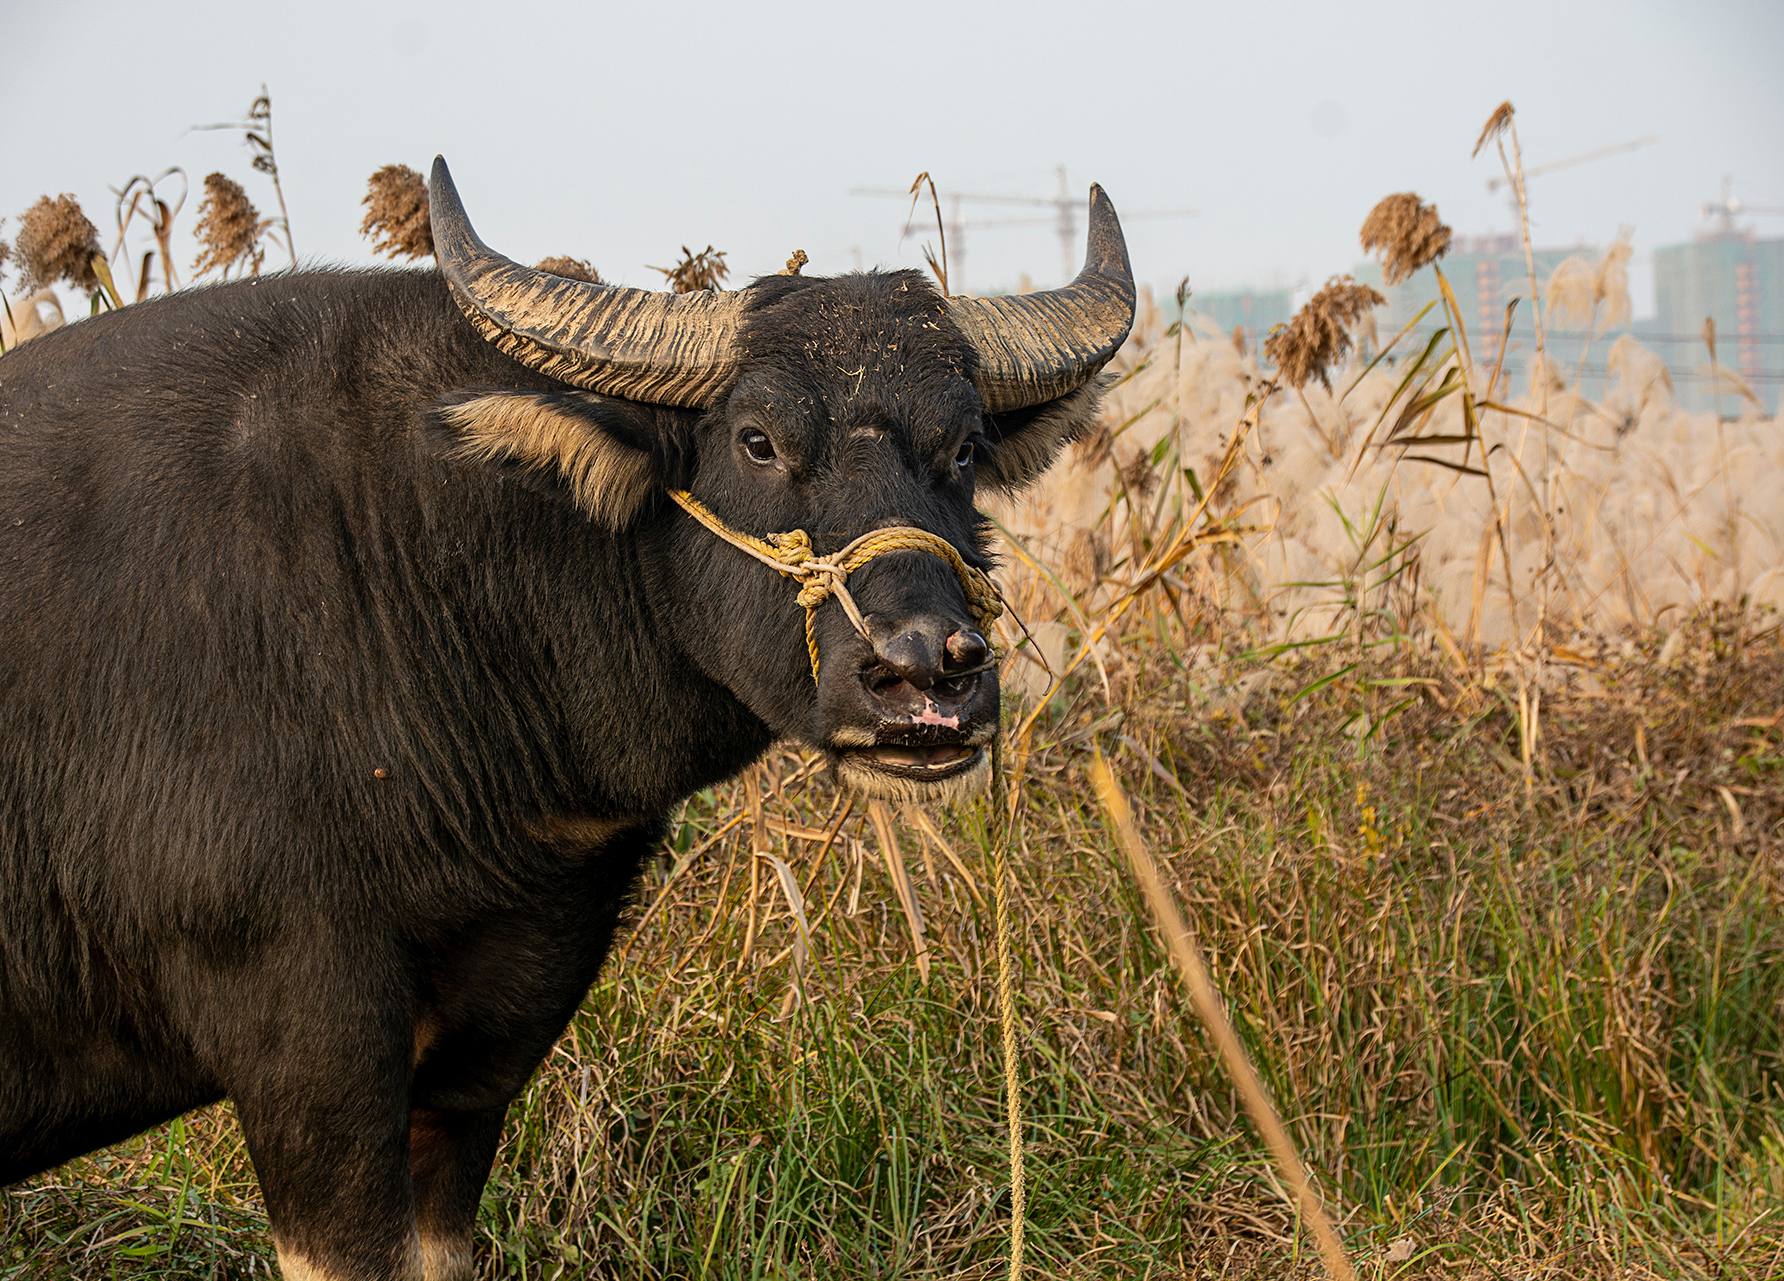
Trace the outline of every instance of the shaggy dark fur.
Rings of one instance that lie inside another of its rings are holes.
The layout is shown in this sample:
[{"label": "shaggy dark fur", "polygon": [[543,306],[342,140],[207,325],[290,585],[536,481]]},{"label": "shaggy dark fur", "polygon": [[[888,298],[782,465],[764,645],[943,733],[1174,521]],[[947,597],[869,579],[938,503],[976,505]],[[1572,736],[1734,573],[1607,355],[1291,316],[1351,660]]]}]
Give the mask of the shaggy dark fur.
[{"label": "shaggy dark fur", "polygon": [[[933,529],[982,564],[973,483],[1026,480],[1093,407],[986,418],[970,385],[972,353],[914,273],[757,282],[740,377],[726,401],[702,415],[576,395],[508,360],[474,335],[431,272],[273,275],[134,306],[54,332],[0,358],[0,1182],[15,1180],[226,1095],[236,1102],[288,1270],[368,1278],[466,1275],[470,1226],[506,1108],[578,1005],[603,958],[637,872],[680,799],[743,768],[780,735],[827,747],[839,732],[883,729],[861,674],[875,659],[831,606],[823,612],[824,682],[814,695],[792,586],[706,534],[661,496],[661,485],[688,485],[736,527],[759,532],[808,527],[823,548],[890,521]],[[623,529],[597,526],[551,466],[463,458],[447,408],[493,392],[553,397],[613,445],[648,456],[653,484]],[[959,586],[938,560],[909,552],[877,561],[850,584],[875,619],[966,618]],[[996,722],[996,684],[986,678],[960,704],[964,732]],[[772,438],[774,463],[750,462],[739,436],[756,429]]]}]

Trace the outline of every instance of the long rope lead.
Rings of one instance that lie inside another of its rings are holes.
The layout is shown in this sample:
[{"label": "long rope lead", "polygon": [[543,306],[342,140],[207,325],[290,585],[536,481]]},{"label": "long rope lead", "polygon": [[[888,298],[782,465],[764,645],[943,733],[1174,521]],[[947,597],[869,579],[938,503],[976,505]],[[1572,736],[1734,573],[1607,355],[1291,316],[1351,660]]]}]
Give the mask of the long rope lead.
[{"label": "long rope lead", "polygon": [[1019,1067],[1018,1025],[1015,1006],[1011,940],[1012,930],[1009,901],[1008,840],[997,839],[994,848],[994,900],[998,1002],[1001,1031],[1009,1153],[1011,1226],[1009,1281],[1021,1281],[1023,1266],[1027,1193],[1022,1125],[1022,1091]]},{"label": "long rope lead", "polygon": [[[827,599],[835,598],[856,632],[872,644],[865,620],[846,584],[849,575],[879,556],[906,550],[922,551],[942,559],[952,568],[986,637],[1005,608],[995,585],[983,571],[966,563],[952,544],[932,532],[908,525],[873,529],[831,555],[817,556],[808,533],[801,529],[759,537],[736,530],[686,490],[669,490],[670,498],[712,534],[800,585],[797,602],[805,611],[805,636],[814,685],[819,681],[820,659],[816,632],[817,611]],[[1023,1269],[1027,1196],[1024,1155],[1018,1026],[1015,1006],[1009,892],[1008,844],[1012,825],[1006,822],[1001,833],[993,831],[993,888],[998,1010],[1001,1032],[1010,1169],[1011,1236],[1009,1281],[1020,1281]]]}]

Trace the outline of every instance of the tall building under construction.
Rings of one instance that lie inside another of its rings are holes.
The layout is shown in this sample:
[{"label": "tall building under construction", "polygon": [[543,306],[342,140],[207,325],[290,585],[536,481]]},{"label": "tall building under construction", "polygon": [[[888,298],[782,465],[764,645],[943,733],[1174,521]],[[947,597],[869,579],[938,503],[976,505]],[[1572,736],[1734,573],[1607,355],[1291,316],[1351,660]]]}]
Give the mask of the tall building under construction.
[{"label": "tall building under construction", "polygon": [[[1728,231],[1657,249],[1653,255],[1656,311],[1650,334],[1672,369],[1681,402],[1695,408],[1709,408],[1712,399],[1722,402],[1725,412],[1732,412],[1747,390],[1774,413],[1784,386],[1784,239],[1759,239],[1749,233]],[[1740,379],[1714,379],[1706,318],[1713,323],[1714,362]],[[1696,376],[1681,379],[1677,357],[1689,351]]]},{"label": "tall building under construction", "polygon": [[[1777,412],[1784,387],[1784,239],[1763,239],[1746,230],[1725,228],[1654,250],[1655,313],[1593,332],[1548,320],[1545,333],[1553,364],[1570,380],[1578,378],[1591,396],[1604,393],[1607,376],[1606,358],[1615,339],[1627,333],[1662,356],[1673,379],[1675,399],[1684,407],[1738,414],[1744,404],[1758,403],[1768,414]],[[1490,366],[1504,337],[1506,386],[1512,395],[1527,388],[1535,335],[1530,306],[1530,274],[1518,236],[1460,237],[1441,265],[1455,297],[1476,363]],[[1380,266],[1371,260],[1356,267],[1356,279],[1380,288],[1389,301],[1378,322],[1384,341],[1440,294],[1430,267],[1394,288],[1384,285]],[[1543,290],[1557,267],[1571,256],[1596,265],[1604,251],[1594,245],[1534,249],[1536,287]],[[1426,335],[1444,323],[1441,308],[1434,307],[1419,320],[1416,331]],[[1706,319],[1714,337],[1714,354],[1706,337]]]},{"label": "tall building under construction", "polygon": [[[1607,358],[1616,339],[1628,333],[1664,359],[1680,406],[1735,416],[1756,405],[1775,414],[1784,395],[1784,239],[1762,237],[1727,220],[1687,242],[1660,247],[1653,252],[1654,313],[1591,329],[1549,316],[1545,328],[1547,346],[1558,373],[1598,397],[1609,389]],[[1491,368],[1506,344],[1500,394],[1516,396],[1528,389],[1535,338],[1530,298],[1532,277],[1519,236],[1458,237],[1440,265],[1455,297],[1471,353],[1479,366]],[[1238,328],[1253,344],[1287,319],[1310,291],[1277,288],[1192,294],[1188,310],[1229,333]],[[1381,342],[1417,319],[1401,350],[1424,341],[1447,321],[1439,305],[1419,312],[1440,296],[1434,271],[1428,267],[1395,286],[1385,285],[1380,264],[1369,260],[1354,267],[1355,279],[1380,289],[1389,302],[1376,319]],[[1584,244],[1533,250],[1535,287],[1544,292],[1556,268],[1571,257],[1595,266],[1604,256],[1603,248]]]}]

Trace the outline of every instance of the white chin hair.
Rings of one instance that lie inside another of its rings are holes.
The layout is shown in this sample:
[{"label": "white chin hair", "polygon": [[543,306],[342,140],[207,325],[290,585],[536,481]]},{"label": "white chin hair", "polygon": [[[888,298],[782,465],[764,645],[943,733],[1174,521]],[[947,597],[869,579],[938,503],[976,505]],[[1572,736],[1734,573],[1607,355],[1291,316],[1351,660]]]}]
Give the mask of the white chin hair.
[{"label": "white chin hair", "polygon": [[836,762],[836,770],[841,783],[853,793],[866,799],[929,804],[947,804],[968,799],[987,789],[991,775],[990,752],[981,752],[979,761],[971,768],[949,777],[935,781],[926,781],[889,774],[855,762],[845,755]]}]

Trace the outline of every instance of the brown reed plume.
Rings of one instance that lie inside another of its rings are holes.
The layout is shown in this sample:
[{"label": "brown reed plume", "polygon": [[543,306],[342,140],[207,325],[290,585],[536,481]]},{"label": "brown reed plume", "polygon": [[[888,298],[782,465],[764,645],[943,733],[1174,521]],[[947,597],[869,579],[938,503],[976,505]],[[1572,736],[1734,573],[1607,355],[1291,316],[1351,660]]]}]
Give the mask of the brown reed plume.
[{"label": "brown reed plume", "polygon": [[1373,308],[1383,305],[1386,299],[1374,288],[1358,283],[1348,276],[1332,277],[1286,325],[1276,327],[1264,342],[1265,355],[1275,363],[1283,381],[1298,389],[1314,378],[1330,391],[1328,369],[1342,361],[1352,348],[1355,332]]},{"label": "brown reed plume", "polygon": [[367,210],[360,228],[361,234],[371,240],[375,251],[389,257],[419,258],[432,256],[434,249],[431,231],[427,190],[421,175],[407,165],[388,164],[371,174],[363,203]]},{"label": "brown reed plume", "polygon": [[810,262],[808,253],[803,249],[795,249],[786,261],[785,267],[782,274],[792,276],[800,275],[804,266]]},{"label": "brown reed plume", "polygon": [[[4,279],[7,265],[11,257],[12,251],[10,243],[4,239],[0,239],[0,280]],[[5,221],[0,218],[0,225]]]},{"label": "brown reed plume", "polygon": [[1371,211],[1361,227],[1361,243],[1366,252],[1380,252],[1386,282],[1391,285],[1400,283],[1421,268],[1434,262],[1448,252],[1452,236],[1451,229],[1441,221],[1435,206],[1424,204],[1415,193],[1403,192],[1384,197]]},{"label": "brown reed plume", "polygon": [[718,290],[729,275],[725,252],[717,250],[710,244],[697,254],[693,252],[685,245],[681,247],[682,258],[673,266],[667,268],[654,266],[650,269],[662,273],[675,293],[687,293],[703,290]]},{"label": "brown reed plume", "polygon": [[572,279],[594,284],[602,283],[600,275],[589,261],[565,255],[553,255],[540,260],[536,265],[537,269],[568,279]]},{"label": "brown reed plume", "polygon": [[1490,142],[1498,138],[1510,125],[1515,113],[1513,106],[1509,101],[1502,101],[1487,119],[1471,154],[1471,158],[1477,157],[1482,149]]},{"label": "brown reed plume", "polygon": [[74,195],[65,193],[58,197],[43,196],[21,215],[16,244],[22,271],[22,284],[26,290],[44,289],[64,280],[91,295],[99,295],[102,288],[95,261],[104,263],[96,226],[86,217]]},{"label": "brown reed plume", "polygon": [[214,172],[206,176],[194,234],[202,249],[192,268],[196,276],[218,270],[226,279],[232,269],[241,266],[249,274],[258,275],[263,264],[265,252],[259,236],[265,224],[241,185],[220,172]]}]

